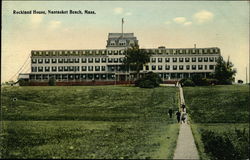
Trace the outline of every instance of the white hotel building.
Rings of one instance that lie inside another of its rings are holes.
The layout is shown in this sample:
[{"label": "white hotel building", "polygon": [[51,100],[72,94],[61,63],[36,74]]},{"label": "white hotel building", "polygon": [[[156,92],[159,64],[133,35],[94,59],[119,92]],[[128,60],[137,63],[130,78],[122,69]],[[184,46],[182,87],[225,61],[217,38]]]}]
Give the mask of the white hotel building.
[{"label": "white hotel building", "polygon": [[[95,49],[73,50],[31,50],[31,73],[27,74],[20,74],[18,79],[23,79],[29,81],[31,85],[47,85],[50,78],[54,77],[56,81],[57,85],[77,85],[100,84],[124,84],[132,82],[135,72],[133,71],[123,71],[122,66],[123,60],[125,56],[125,50],[133,44],[138,44],[138,40],[133,33],[109,33],[107,42],[106,49]],[[159,74],[163,81],[166,83],[170,81],[175,81],[184,78],[188,78],[195,74],[200,74],[207,78],[212,71],[213,73],[216,63],[216,61],[220,55],[220,49],[216,47],[208,48],[170,48],[161,47],[157,48],[150,48],[145,50],[153,53],[148,64],[144,65],[143,70],[141,70],[141,75],[151,71]]]}]

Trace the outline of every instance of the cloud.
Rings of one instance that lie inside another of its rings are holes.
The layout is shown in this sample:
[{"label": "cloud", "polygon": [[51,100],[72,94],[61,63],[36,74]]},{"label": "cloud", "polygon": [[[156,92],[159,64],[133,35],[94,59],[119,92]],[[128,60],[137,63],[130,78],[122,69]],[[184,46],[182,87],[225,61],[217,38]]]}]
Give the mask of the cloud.
[{"label": "cloud", "polygon": [[41,23],[42,23],[44,16],[45,15],[33,14],[31,15],[30,16],[30,20],[32,27],[36,27]]},{"label": "cloud", "polygon": [[177,17],[173,19],[174,22],[179,24],[183,24],[186,20],[186,18],[184,17]]},{"label": "cloud", "polygon": [[214,15],[212,14],[214,13],[205,10],[201,10],[203,11],[200,11],[194,14],[193,17],[196,21],[200,24],[213,20]]},{"label": "cloud", "polygon": [[190,21],[188,21],[183,24],[184,26],[188,26],[192,25],[192,22]]},{"label": "cloud", "polygon": [[114,8],[114,13],[117,14],[122,14],[123,12],[123,8],[117,7],[118,8]]},{"label": "cloud", "polygon": [[54,20],[49,22],[49,27],[48,25],[49,29],[51,29],[52,30],[60,27],[61,25],[61,21],[56,21]]},{"label": "cloud", "polygon": [[131,12],[127,12],[127,13],[124,14],[128,16],[132,15],[132,13]]},{"label": "cloud", "polygon": [[169,21],[167,21],[163,23],[167,24],[171,24],[171,22]]}]

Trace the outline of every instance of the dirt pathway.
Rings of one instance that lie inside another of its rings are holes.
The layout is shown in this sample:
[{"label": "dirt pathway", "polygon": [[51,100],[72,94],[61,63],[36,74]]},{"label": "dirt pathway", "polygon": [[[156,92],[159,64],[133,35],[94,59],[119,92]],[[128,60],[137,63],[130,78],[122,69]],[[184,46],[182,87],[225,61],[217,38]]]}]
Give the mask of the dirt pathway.
[{"label": "dirt pathway", "polygon": [[[183,123],[185,124],[180,124],[180,129],[178,138],[177,142],[177,146],[174,155],[174,159],[199,159],[198,151],[197,150],[192,133],[191,128],[189,124]],[[183,91],[181,87],[180,88],[180,96],[181,104],[185,104],[183,93]]]}]

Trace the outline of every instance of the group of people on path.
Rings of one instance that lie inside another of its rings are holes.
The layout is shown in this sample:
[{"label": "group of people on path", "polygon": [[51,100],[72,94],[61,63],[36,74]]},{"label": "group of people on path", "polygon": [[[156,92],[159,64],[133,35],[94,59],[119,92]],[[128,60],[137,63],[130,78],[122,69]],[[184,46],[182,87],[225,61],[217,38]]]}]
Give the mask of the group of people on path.
[{"label": "group of people on path", "polygon": [[[187,115],[186,108],[185,104],[182,104],[181,107],[181,112],[179,109],[176,113],[177,121],[179,123],[187,123]],[[170,118],[172,118],[173,110],[171,109],[170,108],[168,113]]]}]

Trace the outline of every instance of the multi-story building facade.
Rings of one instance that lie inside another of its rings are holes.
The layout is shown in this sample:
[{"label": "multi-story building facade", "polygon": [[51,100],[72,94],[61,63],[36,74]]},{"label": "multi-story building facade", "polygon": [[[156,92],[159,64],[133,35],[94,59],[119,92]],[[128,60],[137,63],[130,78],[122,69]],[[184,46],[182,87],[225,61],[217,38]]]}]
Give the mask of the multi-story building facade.
[{"label": "multi-story building facade", "polygon": [[[132,45],[139,43],[133,33],[109,33],[107,42],[106,49],[64,50],[31,50],[31,73],[27,74],[20,74],[18,79],[28,79],[32,85],[47,85],[50,78],[54,77],[58,85],[67,85],[94,84],[103,84],[128,83],[133,81],[135,71],[124,71],[122,68],[126,49]],[[220,55],[220,49],[216,47],[210,48],[170,48],[160,47],[158,48],[146,49],[146,51],[153,53],[148,64],[144,65],[143,69],[140,73],[141,75],[151,71],[159,74],[162,79],[166,82],[169,80],[177,80],[183,78],[188,78],[195,74],[200,74],[206,77],[213,72],[216,64],[216,61]]]}]

